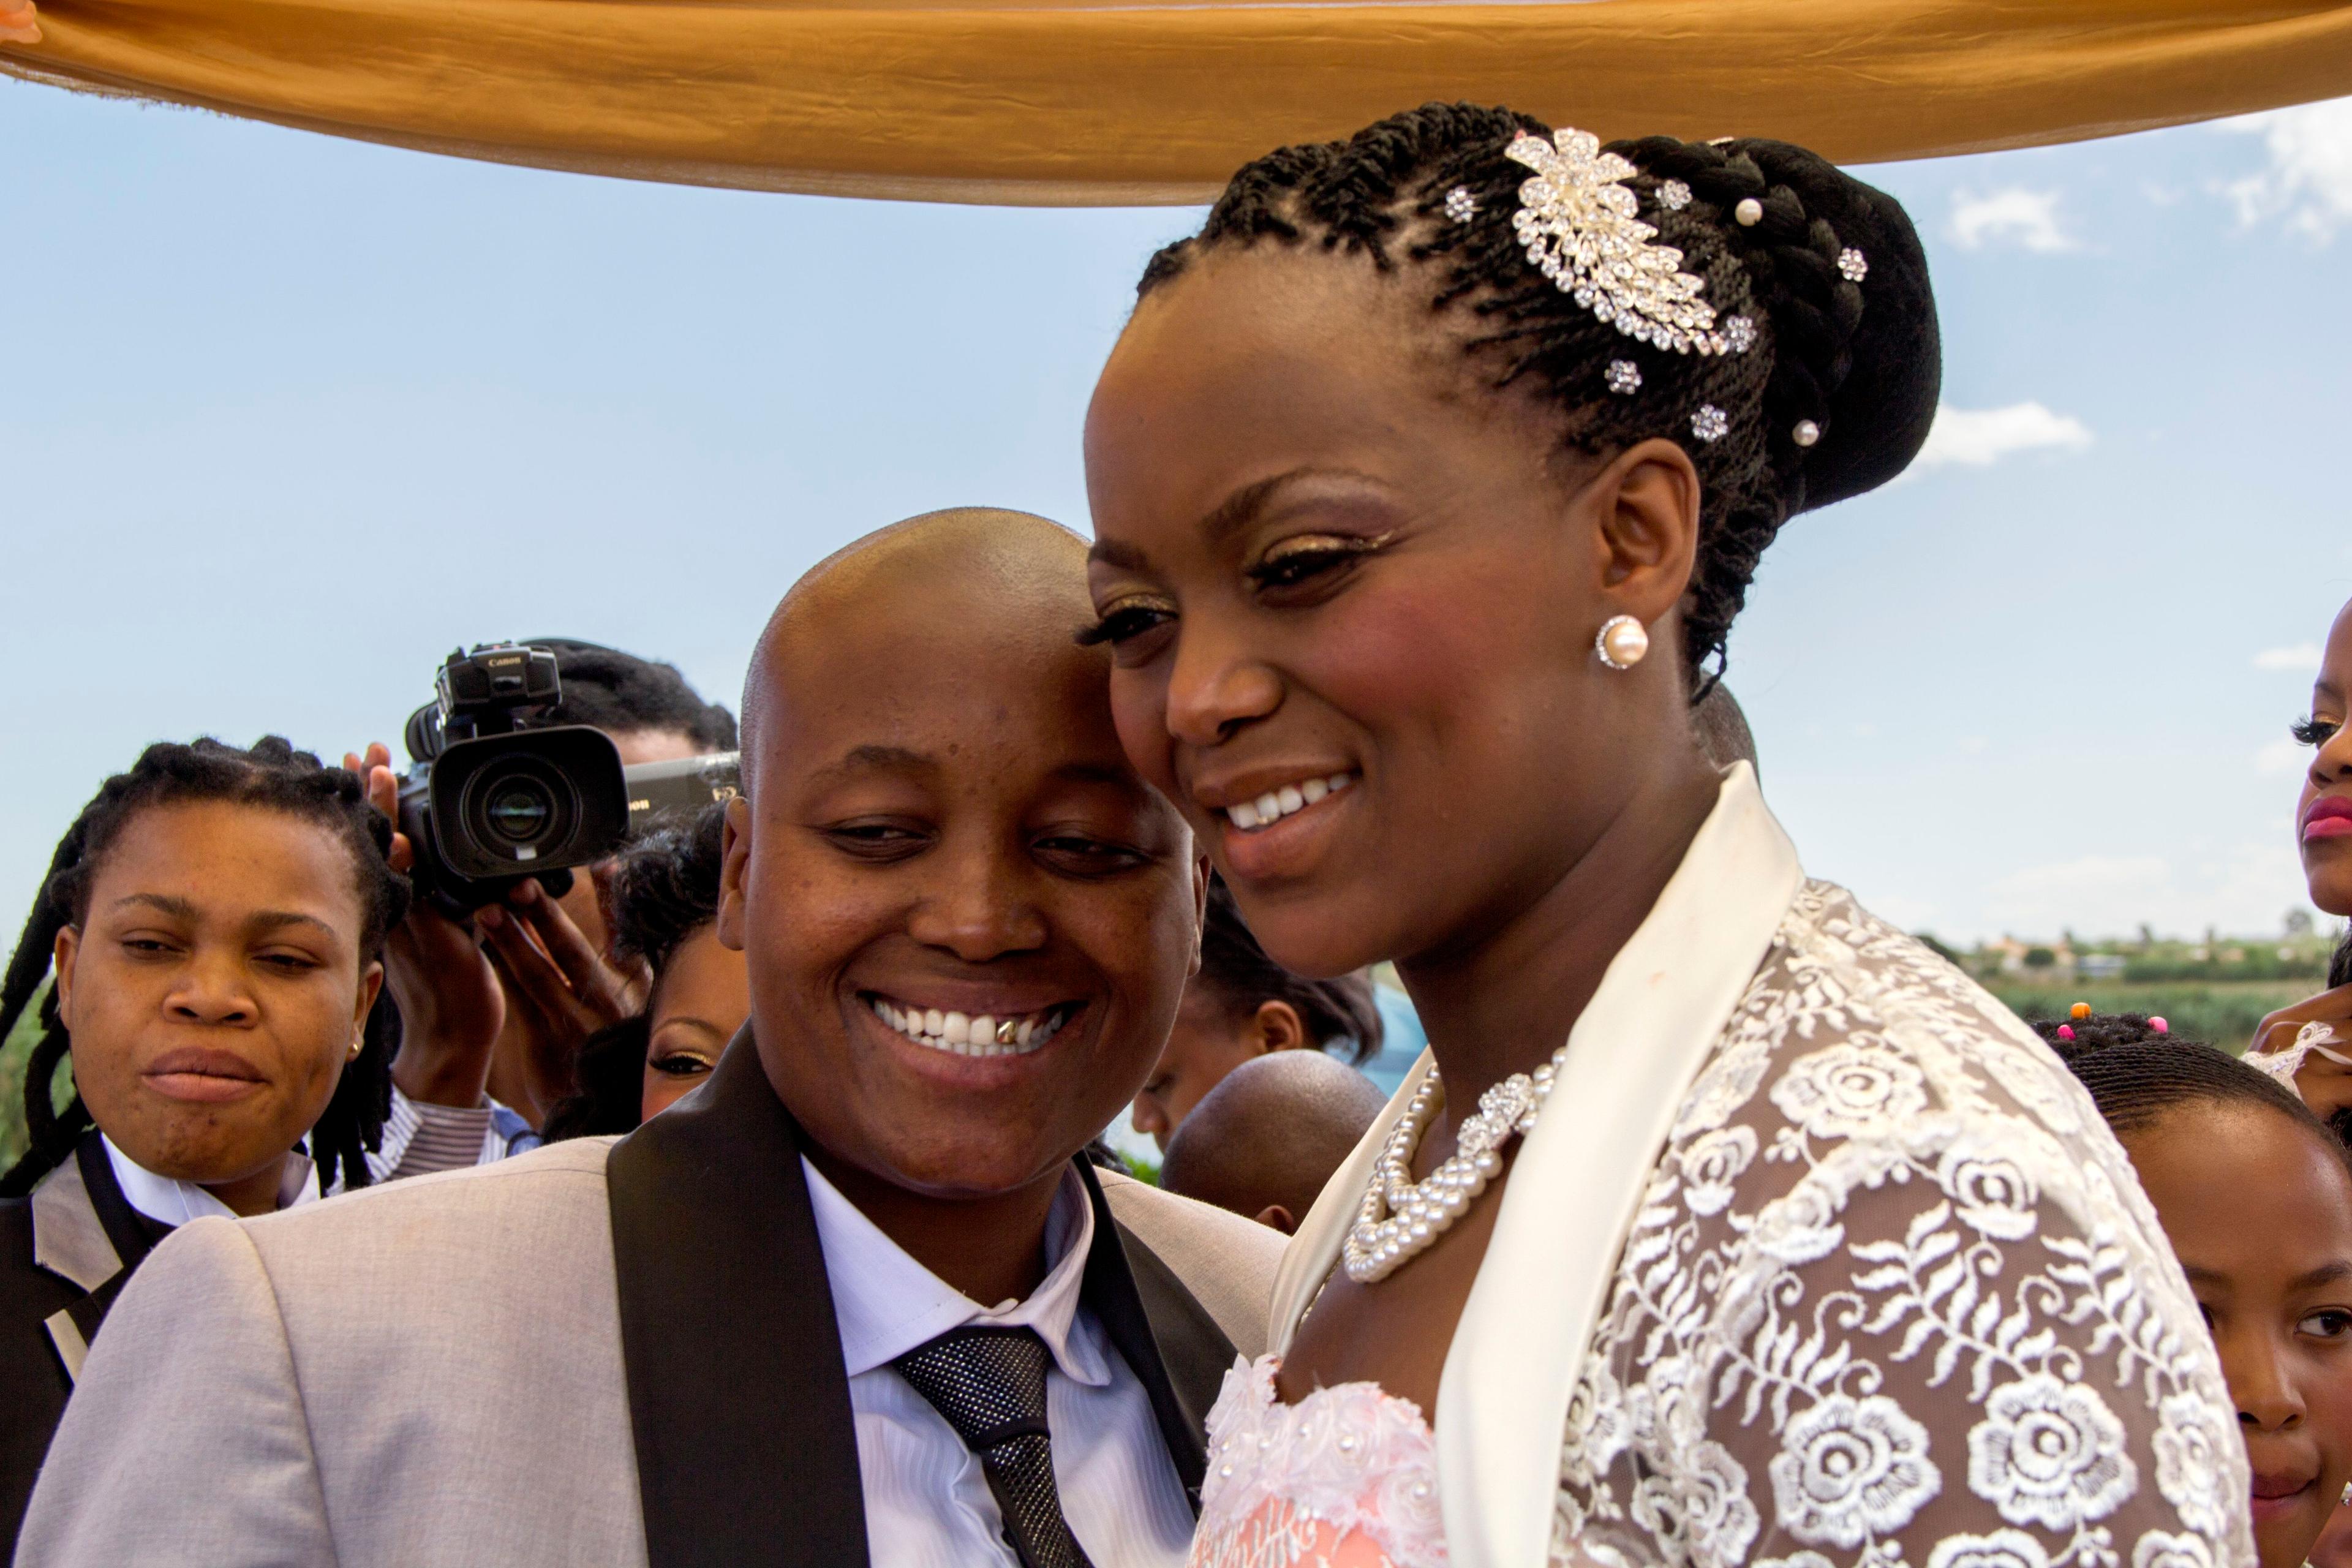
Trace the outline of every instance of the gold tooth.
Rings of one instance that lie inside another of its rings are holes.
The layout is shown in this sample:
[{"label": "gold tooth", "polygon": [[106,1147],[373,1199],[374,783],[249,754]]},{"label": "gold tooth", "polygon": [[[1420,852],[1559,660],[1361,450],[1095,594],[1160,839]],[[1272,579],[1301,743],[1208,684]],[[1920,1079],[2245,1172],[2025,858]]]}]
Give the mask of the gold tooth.
[{"label": "gold tooth", "polygon": [[1018,1019],[1007,1019],[998,1024],[995,1030],[995,1043],[1001,1046],[1010,1046],[1015,1042]]}]

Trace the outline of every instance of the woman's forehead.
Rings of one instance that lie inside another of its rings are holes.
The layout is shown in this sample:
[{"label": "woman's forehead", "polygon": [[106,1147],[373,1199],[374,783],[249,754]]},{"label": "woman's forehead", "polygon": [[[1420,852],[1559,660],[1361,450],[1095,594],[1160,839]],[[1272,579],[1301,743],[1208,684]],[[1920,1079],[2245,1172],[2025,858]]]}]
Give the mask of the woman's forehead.
[{"label": "woman's forehead", "polygon": [[294,814],[234,802],[184,802],[147,806],[124,823],[97,862],[89,889],[92,911],[136,900],[161,912],[166,900],[184,917],[240,918],[256,910],[278,909],[295,912],[342,911],[360,901],[349,848],[329,827]]}]

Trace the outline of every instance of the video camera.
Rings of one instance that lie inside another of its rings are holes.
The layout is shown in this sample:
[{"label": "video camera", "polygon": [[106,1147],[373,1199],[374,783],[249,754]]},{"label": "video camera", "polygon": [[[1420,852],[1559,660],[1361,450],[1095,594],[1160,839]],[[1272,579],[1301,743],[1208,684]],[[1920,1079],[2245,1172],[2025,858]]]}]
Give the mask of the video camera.
[{"label": "video camera", "polygon": [[413,764],[401,783],[397,822],[415,847],[416,885],[447,912],[463,913],[499,899],[515,881],[530,875],[559,898],[572,887],[572,868],[601,861],[664,816],[686,816],[740,794],[740,756],[733,752],[625,768],[610,737],[583,725],[528,726],[560,702],[561,682],[555,653],[546,647],[497,643],[453,652],[436,676],[436,700],[410,715],[404,736]]}]

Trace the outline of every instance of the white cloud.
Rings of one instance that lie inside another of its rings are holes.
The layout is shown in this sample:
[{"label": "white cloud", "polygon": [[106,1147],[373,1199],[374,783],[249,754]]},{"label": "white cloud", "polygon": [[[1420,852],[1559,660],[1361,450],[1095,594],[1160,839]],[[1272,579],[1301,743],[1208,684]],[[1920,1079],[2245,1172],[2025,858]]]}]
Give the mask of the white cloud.
[{"label": "white cloud", "polygon": [[2352,99],[2343,99],[2242,118],[2226,123],[2224,128],[2263,137],[2267,164],[2262,171],[2224,187],[2244,226],[2279,217],[2290,228],[2323,244],[2331,238],[2337,228],[2352,221]]},{"label": "white cloud", "polygon": [[1979,248],[1989,241],[2010,241],[2033,252],[2054,253],[2078,249],[2078,245],[2064,230],[2058,218],[2059,192],[2037,192],[2012,186],[1980,196],[1966,190],[1955,193],[1951,223],[1952,237],[1963,248]]},{"label": "white cloud", "polygon": [[2283,738],[2265,744],[2258,751],[2254,759],[2257,771],[2266,774],[2291,774],[2302,772],[2305,766],[2305,749],[2293,739]]},{"label": "white cloud", "polygon": [[1966,410],[1942,405],[1927,439],[1914,466],[1922,468],[1955,464],[1982,468],[2016,453],[2044,449],[2081,450],[2093,443],[2092,431],[2074,416],[2057,414],[2038,402],[2027,402],[1992,409]]},{"label": "white cloud", "polygon": [[2317,644],[2307,641],[2294,646],[2274,647],[2263,650],[2254,657],[2252,663],[2256,669],[2316,673],[2323,663],[2323,653]]}]

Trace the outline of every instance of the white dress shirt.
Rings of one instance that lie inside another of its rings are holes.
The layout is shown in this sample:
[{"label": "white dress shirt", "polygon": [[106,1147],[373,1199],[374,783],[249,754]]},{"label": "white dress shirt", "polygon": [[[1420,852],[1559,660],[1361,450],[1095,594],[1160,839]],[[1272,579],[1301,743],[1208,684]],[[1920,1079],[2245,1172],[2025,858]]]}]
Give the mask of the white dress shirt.
[{"label": "white dress shirt", "polygon": [[[151,1218],[176,1228],[194,1218],[208,1215],[238,1217],[227,1205],[198,1184],[153,1173],[131,1160],[108,1136],[100,1135],[117,1183],[130,1206]],[[297,1153],[289,1160],[281,1182],[277,1208],[283,1210],[318,1200],[320,1194],[316,1165],[307,1157]]]},{"label": "white dress shirt", "polygon": [[1057,1485],[1066,1520],[1096,1568],[1178,1568],[1187,1556],[1195,1521],[1144,1389],[1079,1297],[1095,1218],[1076,1172],[1066,1173],[1048,1219],[1045,1240],[1049,1273],[1027,1300],[985,1308],[950,1288],[905,1252],[803,1159],[847,1371],[870,1557],[875,1568],[1018,1568],[982,1465],[946,1420],[890,1366],[892,1360],[968,1322],[1031,1328],[1051,1352],[1045,1398]]}]

